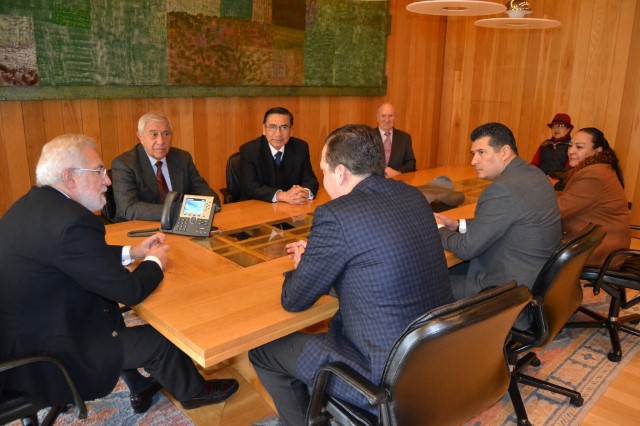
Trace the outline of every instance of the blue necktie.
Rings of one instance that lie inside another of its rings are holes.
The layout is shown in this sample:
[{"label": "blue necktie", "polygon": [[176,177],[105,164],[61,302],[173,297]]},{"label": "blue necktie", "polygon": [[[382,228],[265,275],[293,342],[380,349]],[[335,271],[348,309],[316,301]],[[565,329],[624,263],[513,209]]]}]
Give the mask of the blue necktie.
[{"label": "blue necktie", "polygon": [[278,151],[279,152],[276,152],[274,159],[276,166],[280,166],[282,162],[282,152]]}]

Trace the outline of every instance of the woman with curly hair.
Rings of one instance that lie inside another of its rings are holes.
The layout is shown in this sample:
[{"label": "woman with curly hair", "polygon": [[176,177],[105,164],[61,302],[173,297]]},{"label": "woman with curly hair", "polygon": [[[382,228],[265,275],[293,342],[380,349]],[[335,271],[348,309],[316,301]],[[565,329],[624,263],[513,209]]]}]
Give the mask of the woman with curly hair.
[{"label": "woman with curly hair", "polygon": [[[597,247],[587,262],[588,266],[601,266],[608,254],[616,249],[629,248],[630,242],[630,221],[628,203],[624,190],[624,181],[617,157],[604,136],[603,132],[596,128],[582,128],[573,136],[568,151],[570,170],[566,173],[564,190],[558,193],[558,200],[561,213],[563,233],[569,238],[590,223],[600,224],[607,232],[603,242]],[[625,258],[621,257],[612,266],[619,267]]]}]

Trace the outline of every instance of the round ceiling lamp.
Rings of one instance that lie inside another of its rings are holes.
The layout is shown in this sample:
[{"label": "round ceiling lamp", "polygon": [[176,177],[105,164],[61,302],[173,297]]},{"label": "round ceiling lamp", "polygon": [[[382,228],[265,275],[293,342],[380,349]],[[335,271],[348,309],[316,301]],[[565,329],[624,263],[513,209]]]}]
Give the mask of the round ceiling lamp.
[{"label": "round ceiling lamp", "polygon": [[479,16],[499,13],[506,11],[506,6],[495,2],[478,0],[427,0],[410,3],[406,6],[406,10],[416,13],[433,15],[454,16]]},{"label": "round ceiling lamp", "polygon": [[527,18],[526,15],[533,13],[527,1],[512,0],[506,3],[506,9],[507,18],[492,18],[482,19],[475,22],[476,26],[488,28],[513,29],[542,29],[558,27],[562,24],[556,20],[541,18]]}]

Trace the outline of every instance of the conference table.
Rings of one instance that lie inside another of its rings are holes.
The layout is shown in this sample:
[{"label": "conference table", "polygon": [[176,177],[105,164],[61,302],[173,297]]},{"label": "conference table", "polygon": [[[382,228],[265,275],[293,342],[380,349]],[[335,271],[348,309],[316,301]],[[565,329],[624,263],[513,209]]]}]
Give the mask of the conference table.
[{"label": "conference table", "polygon": [[[167,234],[167,242],[171,248],[164,278],[157,289],[143,302],[133,307],[138,316],[155,328],[194,360],[206,377],[232,375],[241,380],[241,390],[227,404],[218,404],[219,412],[198,414],[202,409],[185,412],[197,424],[249,424],[260,419],[241,417],[248,409],[258,417],[272,413],[272,403],[247,360],[246,354],[251,349],[297,331],[306,330],[313,332],[313,327],[327,322],[338,309],[337,299],[328,295],[322,297],[308,310],[295,313],[287,312],[281,307],[280,298],[284,272],[294,268],[283,247],[289,242],[307,238],[314,208],[330,200],[322,188],[314,200],[302,205],[293,205],[252,200],[224,205],[213,221],[218,230],[207,239]],[[469,166],[450,166],[423,170],[399,175],[394,178],[420,188],[439,176],[448,176],[466,196],[465,204],[445,213],[452,218],[472,217],[477,197],[485,185],[476,178],[475,170]],[[132,221],[108,225],[106,239],[109,244],[134,245],[140,240],[126,235],[128,231],[158,226],[155,222]],[[444,251],[449,267],[460,262],[451,253]],[[235,408],[226,406],[233,405],[234,399],[239,400]],[[258,404],[263,404],[265,409],[255,409]]]}]

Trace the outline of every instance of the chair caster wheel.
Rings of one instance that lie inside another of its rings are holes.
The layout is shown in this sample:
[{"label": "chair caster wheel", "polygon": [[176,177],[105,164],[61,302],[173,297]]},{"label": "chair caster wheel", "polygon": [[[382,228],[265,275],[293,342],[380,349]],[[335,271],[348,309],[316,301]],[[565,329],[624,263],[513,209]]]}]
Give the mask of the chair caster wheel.
[{"label": "chair caster wheel", "polygon": [[519,426],[533,426],[528,419],[518,419],[517,423],[518,425]]},{"label": "chair caster wheel", "polygon": [[621,352],[609,352],[607,356],[610,361],[613,362],[620,362],[622,357],[622,356]]},{"label": "chair caster wheel", "polygon": [[535,367],[539,367],[541,364],[541,362],[539,358],[535,357],[531,362],[530,365],[534,366]]},{"label": "chair caster wheel", "polygon": [[636,319],[629,322],[632,324],[637,325],[640,323],[640,319]]},{"label": "chair caster wheel", "polygon": [[578,396],[578,397],[571,398],[570,401],[571,404],[577,407],[581,407],[583,405],[584,401],[583,397],[582,396]]}]

